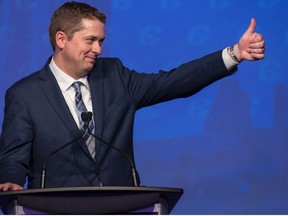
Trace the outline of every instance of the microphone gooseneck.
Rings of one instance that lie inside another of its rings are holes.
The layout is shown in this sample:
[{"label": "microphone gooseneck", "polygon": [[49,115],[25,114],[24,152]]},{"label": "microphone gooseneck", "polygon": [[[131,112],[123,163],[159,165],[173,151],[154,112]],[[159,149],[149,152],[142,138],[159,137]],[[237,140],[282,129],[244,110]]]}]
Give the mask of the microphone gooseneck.
[{"label": "microphone gooseneck", "polygon": [[[131,171],[133,179],[134,185],[136,188],[138,185],[136,171],[134,164],[129,155],[117,148],[112,145],[106,141],[92,133],[89,129],[89,123],[91,120],[93,115],[92,112],[82,112],[81,114],[81,118],[84,123],[84,130],[82,134],[81,132],[81,136],[79,136],[65,144],[59,148],[51,152],[48,156],[44,162],[41,173],[40,187],[41,189],[45,188],[46,172],[46,167],[48,162],[52,156],[53,156],[60,151],[74,142],[82,138],[87,132],[95,138],[109,147],[110,147],[119,153],[123,156],[128,160],[131,167]],[[101,187],[102,185],[102,184],[100,180],[99,179]]]},{"label": "microphone gooseneck", "polygon": [[70,141],[59,148],[51,152],[48,156],[44,162],[43,166],[42,167],[41,174],[40,187],[41,189],[45,188],[46,172],[46,167],[48,162],[52,156],[53,156],[60,151],[74,142],[82,138],[87,132],[87,130],[89,126],[89,122],[91,121],[92,117],[92,113],[90,112],[82,112],[81,115],[81,117],[84,122],[84,127],[83,125],[84,130],[82,134],[81,132],[81,135]]},{"label": "microphone gooseneck", "polygon": [[[99,137],[92,133],[89,129],[89,126],[87,132],[91,135],[96,139],[103,143],[109,147],[110,147],[119,153],[123,156],[128,160],[131,167],[131,171],[133,179],[134,185],[136,188],[138,185],[136,171],[133,161],[131,159],[128,154],[121,150],[117,148],[111,144]],[[92,112],[85,112],[87,113],[83,115],[89,115],[92,119]],[[83,116],[85,117],[87,116]],[[81,116],[82,118],[82,115]]]}]

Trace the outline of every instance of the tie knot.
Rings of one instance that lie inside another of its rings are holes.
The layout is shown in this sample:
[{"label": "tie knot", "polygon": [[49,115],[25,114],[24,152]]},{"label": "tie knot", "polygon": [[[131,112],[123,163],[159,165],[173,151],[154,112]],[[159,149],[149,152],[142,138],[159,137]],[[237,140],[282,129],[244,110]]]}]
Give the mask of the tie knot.
[{"label": "tie knot", "polygon": [[81,84],[83,84],[79,81],[77,81],[72,84],[72,85],[76,91],[76,92],[80,92],[81,90]]}]

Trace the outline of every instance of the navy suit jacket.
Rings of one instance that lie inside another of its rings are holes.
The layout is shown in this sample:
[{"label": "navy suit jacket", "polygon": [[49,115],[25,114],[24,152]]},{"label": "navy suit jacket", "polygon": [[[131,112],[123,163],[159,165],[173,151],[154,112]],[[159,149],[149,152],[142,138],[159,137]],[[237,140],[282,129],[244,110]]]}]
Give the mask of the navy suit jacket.
[{"label": "navy suit jacket", "polygon": [[[134,162],[133,149],[133,125],[135,112],[143,107],[177,98],[190,96],[215,81],[231,74],[226,68],[222,59],[221,51],[184,64],[168,72],[160,71],[156,74],[143,74],[130,70],[123,66],[120,60],[112,58],[99,58],[88,76],[88,80],[90,84],[96,135],[100,137],[126,153]],[[0,183],[11,182],[23,185],[28,175],[28,188],[39,188],[41,169],[45,160],[50,153],[81,134],[70,112],[55,78],[49,68],[49,59],[47,63],[42,69],[19,81],[7,90],[5,101],[5,113],[1,137],[0,152]],[[96,160],[92,159],[82,138],[57,153],[47,162],[46,187],[81,186],[88,186],[99,185],[99,178],[104,185],[125,186],[133,185],[133,181],[130,164],[126,158],[118,152],[96,140]]]}]

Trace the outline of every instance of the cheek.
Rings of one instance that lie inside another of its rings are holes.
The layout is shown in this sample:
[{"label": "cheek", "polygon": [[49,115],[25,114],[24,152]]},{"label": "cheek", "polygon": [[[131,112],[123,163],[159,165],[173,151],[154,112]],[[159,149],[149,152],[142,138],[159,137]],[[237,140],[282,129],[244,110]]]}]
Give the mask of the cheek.
[{"label": "cheek", "polygon": [[78,50],[81,57],[82,56],[83,57],[91,52],[91,46],[82,46],[81,49]]},{"label": "cheek", "polygon": [[67,47],[66,51],[65,49],[67,55],[71,57],[70,58],[74,59],[74,61],[80,61],[84,60],[84,59],[88,52],[89,53],[91,49],[91,45],[89,45],[85,43],[80,43],[74,42],[74,43]]}]

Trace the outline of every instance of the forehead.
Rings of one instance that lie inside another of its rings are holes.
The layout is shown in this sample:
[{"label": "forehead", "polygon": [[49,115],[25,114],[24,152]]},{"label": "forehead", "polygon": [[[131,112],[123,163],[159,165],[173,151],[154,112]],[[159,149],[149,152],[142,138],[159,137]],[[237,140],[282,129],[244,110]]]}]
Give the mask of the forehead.
[{"label": "forehead", "polygon": [[79,31],[74,32],[72,37],[74,38],[89,37],[95,37],[99,39],[103,39],[105,36],[104,28],[104,24],[100,21],[96,19],[82,19],[81,22],[81,27],[77,30]]},{"label": "forehead", "polygon": [[81,31],[85,30],[98,31],[104,31],[104,24],[100,21],[97,19],[82,19],[81,22],[81,26],[82,26],[80,30]]}]

